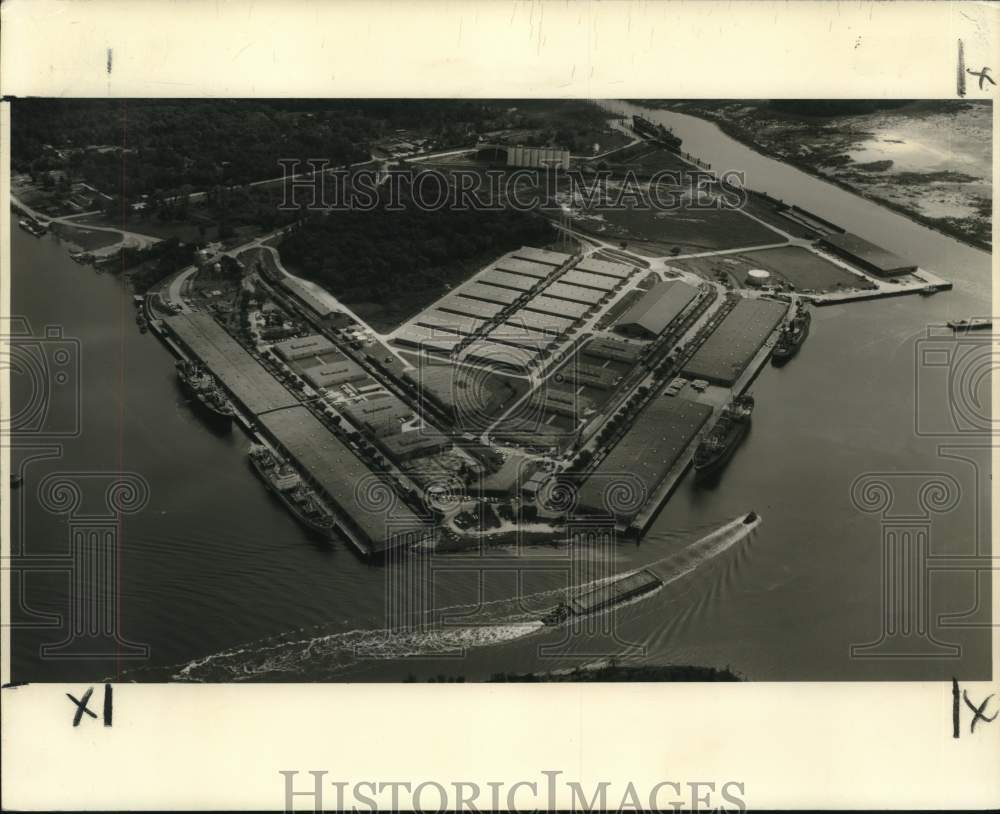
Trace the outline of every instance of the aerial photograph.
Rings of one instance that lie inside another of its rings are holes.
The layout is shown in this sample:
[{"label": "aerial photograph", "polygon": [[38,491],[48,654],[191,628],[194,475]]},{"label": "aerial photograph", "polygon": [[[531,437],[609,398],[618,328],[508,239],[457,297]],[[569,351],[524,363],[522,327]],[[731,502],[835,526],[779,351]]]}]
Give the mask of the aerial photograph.
[{"label": "aerial photograph", "polygon": [[11,392],[11,675],[16,682],[934,681],[991,677],[991,464],[993,112],[990,102],[955,100],[579,99],[22,99],[11,102],[9,371]]}]

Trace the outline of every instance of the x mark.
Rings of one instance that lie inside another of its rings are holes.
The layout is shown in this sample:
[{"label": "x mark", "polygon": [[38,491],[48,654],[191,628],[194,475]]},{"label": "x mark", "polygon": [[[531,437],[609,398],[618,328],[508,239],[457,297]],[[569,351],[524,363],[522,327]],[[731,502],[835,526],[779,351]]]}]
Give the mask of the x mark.
[{"label": "x mark", "polygon": [[96,719],[98,716],[90,710],[87,705],[89,700],[93,693],[93,687],[90,687],[83,695],[82,699],[78,700],[72,694],[66,693],[67,697],[77,706],[73,721],[73,727],[78,726],[84,713],[88,714],[92,718]]},{"label": "x mark", "polygon": [[970,728],[970,732],[974,732],[976,723],[981,719],[988,723],[994,721],[999,713],[994,713],[992,717],[985,715],[984,711],[987,705],[992,698],[993,694],[987,696],[980,706],[976,707],[970,700],[966,691],[963,690],[963,698],[969,709],[973,711],[974,717],[971,722]]}]

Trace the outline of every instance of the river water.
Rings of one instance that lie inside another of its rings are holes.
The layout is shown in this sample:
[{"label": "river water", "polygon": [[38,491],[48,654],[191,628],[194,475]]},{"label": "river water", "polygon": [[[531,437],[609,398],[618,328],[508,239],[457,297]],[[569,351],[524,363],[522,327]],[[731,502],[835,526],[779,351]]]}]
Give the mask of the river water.
[{"label": "river water", "polygon": [[[989,606],[987,579],[941,566],[932,572],[928,619],[937,642],[960,646],[960,655],[911,658],[852,658],[850,646],[878,640],[882,624],[882,525],[880,515],[860,512],[851,502],[851,484],[864,473],[881,473],[894,490],[894,513],[914,514],[913,485],[941,472],[958,484],[955,507],[928,517],[931,558],[989,551],[988,436],[966,432],[949,409],[947,371],[918,364],[923,347],[954,354],[954,338],[927,338],[928,327],[956,317],[990,313],[990,256],[742,146],[700,119],[648,109],[643,113],[672,127],[692,153],[720,168],[743,169],[749,185],[813,211],[954,281],[955,290],[928,298],[912,296],[815,309],[811,334],[798,356],[783,368],[766,367],[754,386],[757,406],[751,431],[714,488],[698,488],[686,477],[640,544],[621,545],[591,572],[570,574],[555,550],[516,560],[507,552],[479,563],[442,558],[434,574],[365,564],[346,547],[312,541],[254,476],[246,461],[247,440],[239,433],[215,435],[191,409],[175,380],[171,356],[154,336],[136,331],[131,296],[115,278],[74,264],[56,239],[12,231],[13,314],[27,317],[36,336],[52,325],[80,344],[82,387],[52,387],[52,421],[64,420],[78,398],[83,429],[45,457],[43,442],[20,437],[14,457],[26,481],[13,495],[14,535],[28,554],[62,563],[74,519],[42,508],[37,487],[51,472],[90,473],[95,484],[115,472],[136,472],[148,483],[149,503],[119,525],[117,626],[123,639],[150,647],[148,658],[39,656],[39,646],[65,639],[65,627],[46,615],[67,612],[67,573],[27,568],[15,582],[14,680],[96,680],[107,676],[137,679],[398,680],[444,675],[479,681],[496,672],[568,669],[626,650],[635,663],[729,666],[753,680],[842,680],[986,678],[990,661],[988,633],[975,609]],[[562,643],[566,629],[541,627],[532,608],[550,605],[558,587],[650,563],[667,585],[615,614],[612,636],[601,631]],[[434,607],[446,612],[405,634],[386,635],[386,596],[397,596],[404,584],[435,585]],[[764,520],[751,534],[715,533],[724,523],[754,508]],[[15,408],[28,397],[26,376],[11,376]],[[963,345],[966,355],[988,347],[988,338]],[[976,391],[988,411],[984,385]],[[623,113],[641,110],[618,102]]]}]

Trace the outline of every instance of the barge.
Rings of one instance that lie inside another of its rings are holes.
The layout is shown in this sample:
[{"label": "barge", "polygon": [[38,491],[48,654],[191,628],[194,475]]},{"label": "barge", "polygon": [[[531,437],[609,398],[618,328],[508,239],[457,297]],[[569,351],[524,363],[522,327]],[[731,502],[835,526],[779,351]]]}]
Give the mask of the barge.
[{"label": "barge", "polygon": [[947,326],[957,333],[975,330],[983,330],[992,328],[992,319],[980,318],[971,318],[969,319],[964,319],[948,321]]},{"label": "barge", "polygon": [[663,580],[647,567],[612,579],[593,588],[574,594],[543,616],[540,620],[547,625],[556,625],[573,618],[595,614],[622,604],[630,600],[647,594],[663,586]]}]

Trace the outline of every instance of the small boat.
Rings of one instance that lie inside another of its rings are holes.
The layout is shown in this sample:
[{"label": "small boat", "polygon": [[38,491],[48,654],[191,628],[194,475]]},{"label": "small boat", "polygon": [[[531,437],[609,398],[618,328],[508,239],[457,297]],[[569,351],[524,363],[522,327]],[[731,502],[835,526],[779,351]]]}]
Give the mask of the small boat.
[{"label": "small boat", "polygon": [[758,517],[756,512],[752,510],[745,517],[742,521],[744,525],[751,525],[757,521]]},{"label": "small boat", "polygon": [[991,319],[983,318],[971,318],[967,319],[954,320],[946,322],[947,326],[957,333],[974,330],[990,329],[992,325]]},{"label": "small boat", "polygon": [[13,489],[19,488],[23,483],[23,476],[16,474],[12,474],[10,477],[10,488]]}]

